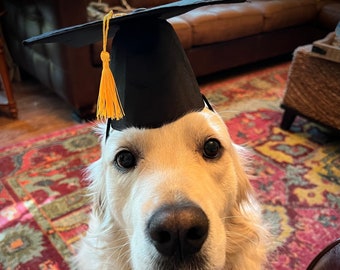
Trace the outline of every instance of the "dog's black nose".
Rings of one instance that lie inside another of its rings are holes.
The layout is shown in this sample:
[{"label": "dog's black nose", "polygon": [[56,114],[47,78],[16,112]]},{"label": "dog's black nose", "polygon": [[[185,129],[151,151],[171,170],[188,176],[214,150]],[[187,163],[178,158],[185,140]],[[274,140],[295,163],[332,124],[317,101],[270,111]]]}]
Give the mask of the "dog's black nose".
[{"label": "dog's black nose", "polygon": [[174,256],[180,260],[184,260],[200,250],[208,235],[209,224],[208,218],[201,208],[193,204],[185,203],[187,204],[173,205],[168,205],[160,208],[152,215],[148,223],[147,230],[151,241],[158,251],[161,254],[165,256]]}]

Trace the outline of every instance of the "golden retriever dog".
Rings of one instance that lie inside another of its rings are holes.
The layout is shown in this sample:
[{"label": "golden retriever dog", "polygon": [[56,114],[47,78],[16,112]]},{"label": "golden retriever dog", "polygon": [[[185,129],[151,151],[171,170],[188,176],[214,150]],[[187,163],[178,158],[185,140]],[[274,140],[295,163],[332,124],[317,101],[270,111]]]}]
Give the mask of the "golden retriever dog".
[{"label": "golden retriever dog", "polygon": [[159,128],[149,129],[127,128],[122,131],[111,130],[109,137],[105,140],[105,127],[101,127],[102,141],[102,151],[101,158],[89,167],[89,190],[93,206],[87,234],[81,241],[76,260],[79,269],[156,270],[215,270],[219,269],[246,270],[261,269],[265,263],[268,240],[268,233],[261,216],[261,210],[255,198],[244,166],[244,150],[232,142],[225,124],[219,115],[206,108],[199,112],[191,112],[173,122]]}]

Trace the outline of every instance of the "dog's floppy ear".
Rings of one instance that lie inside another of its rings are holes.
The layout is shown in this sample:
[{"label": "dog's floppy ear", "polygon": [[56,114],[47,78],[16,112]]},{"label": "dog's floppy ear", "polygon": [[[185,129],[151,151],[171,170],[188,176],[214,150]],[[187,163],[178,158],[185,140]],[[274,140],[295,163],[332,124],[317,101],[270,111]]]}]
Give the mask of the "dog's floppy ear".
[{"label": "dog's floppy ear", "polygon": [[104,211],[106,202],[104,199],[106,197],[105,194],[105,181],[104,172],[102,168],[102,160],[100,159],[88,166],[88,175],[87,179],[88,179],[90,183],[89,188],[90,193],[89,195],[92,199],[92,205],[93,211],[98,218],[103,218]]},{"label": "dog's floppy ear", "polygon": [[248,167],[247,161],[248,159],[248,154],[245,148],[233,143],[233,147],[235,151],[232,153],[234,162],[235,169],[238,180],[239,186],[238,190],[237,199],[238,203],[240,203],[245,200],[249,200],[249,195],[253,193],[252,187],[249,180]]},{"label": "dog's floppy ear", "polygon": [[[259,227],[254,227],[254,224],[259,224],[261,218],[260,215],[261,210],[254,196],[253,188],[250,182],[250,175],[248,170],[250,170],[250,165],[248,164],[250,155],[245,148],[235,144],[233,144],[234,152],[232,153],[234,160],[235,169],[238,180],[238,188],[236,200],[231,214],[237,218],[234,219],[233,228],[230,230],[231,236],[229,240],[231,245],[243,247],[242,241],[249,241],[246,239],[251,239],[255,243],[261,240],[265,231],[260,229]],[[259,252],[261,259],[264,255],[266,249],[258,249],[257,252]],[[236,237],[241,235],[244,237]]]},{"label": "dog's floppy ear", "polygon": [[94,127],[94,131],[97,136],[98,136],[101,147],[101,149],[102,151],[105,147],[106,140],[109,134],[110,130],[111,129],[107,128],[109,122],[105,123],[105,121],[101,121]]},{"label": "dog's floppy ear", "polygon": [[[100,218],[102,219],[105,207],[105,202],[103,198],[105,198],[105,181],[102,158],[100,159],[90,165],[87,169],[87,177],[86,177],[90,184],[89,185],[90,196],[92,199],[92,205],[94,213]],[[105,122],[101,122],[94,128],[94,132],[98,135],[101,146],[101,150],[105,149],[106,136],[105,135],[106,130],[106,126]]]}]

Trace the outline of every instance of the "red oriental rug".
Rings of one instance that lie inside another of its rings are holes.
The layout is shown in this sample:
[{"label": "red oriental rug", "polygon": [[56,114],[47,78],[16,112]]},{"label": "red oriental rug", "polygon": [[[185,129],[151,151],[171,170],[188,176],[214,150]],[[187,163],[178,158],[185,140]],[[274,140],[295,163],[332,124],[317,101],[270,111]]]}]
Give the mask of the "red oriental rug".
[{"label": "red oriental rug", "polygon": [[[305,269],[314,256],[326,245],[340,236],[340,139],[325,128],[298,117],[289,132],[281,130],[279,126],[283,112],[279,107],[285,88],[289,65],[282,64],[271,68],[264,68],[258,71],[216,80],[212,83],[202,84],[202,90],[224,118],[235,142],[246,146],[254,152],[253,184],[264,207],[264,216],[276,224],[272,229],[278,236],[274,245],[269,268],[278,270]],[[0,149],[0,269],[70,269],[74,245],[87,228],[86,224],[89,207],[85,196],[85,184],[82,180],[84,168],[99,157],[99,147],[97,138],[92,131],[90,124],[77,126],[15,145]]]}]

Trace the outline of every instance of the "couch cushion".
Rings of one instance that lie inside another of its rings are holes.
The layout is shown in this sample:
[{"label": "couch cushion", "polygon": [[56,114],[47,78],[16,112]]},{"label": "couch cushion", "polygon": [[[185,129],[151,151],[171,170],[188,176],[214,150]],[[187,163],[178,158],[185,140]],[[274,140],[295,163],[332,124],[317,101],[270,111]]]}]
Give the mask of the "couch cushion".
[{"label": "couch cushion", "polygon": [[181,17],[177,16],[178,17],[174,17],[168,20],[169,23],[171,23],[179,38],[184,49],[186,49],[192,47],[193,42],[192,38],[192,34],[191,27],[188,22],[187,22],[183,19]]},{"label": "couch cushion", "polygon": [[223,4],[198,8],[180,16],[180,18],[187,22],[192,28],[192,44],[195,46],[213,43],[225,41],[259,33],[261,30],[263,23],[263,19],[260,11],[252,6],[248,3],[244,3],[240,4]]},{"label": "couch cushion", "polygon": [[263,31],[271,31],[277,29],[288,27],[300,24],[306,23],[314,19],[317,13],[317,4],[315,0],[272,0],[262,1],[256,0],[251,3],[251,5],[259,10],[263,13],[264,19]]},{"label": "couch cushion", "polygon": [[331,30],[334,30],[336,26],[338,21],[340,21],[340,2],[331,2],[322,6],[320,10],[319,17],[319,22],[324,26]]}]

